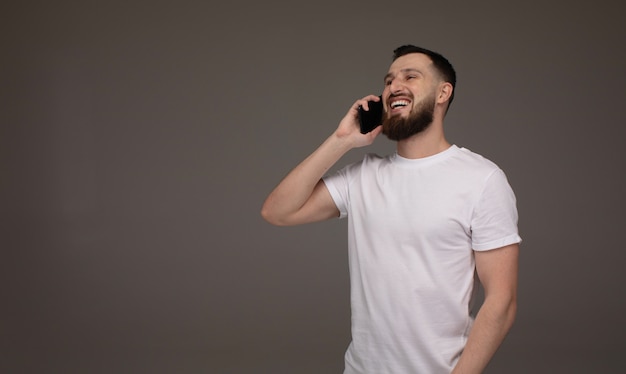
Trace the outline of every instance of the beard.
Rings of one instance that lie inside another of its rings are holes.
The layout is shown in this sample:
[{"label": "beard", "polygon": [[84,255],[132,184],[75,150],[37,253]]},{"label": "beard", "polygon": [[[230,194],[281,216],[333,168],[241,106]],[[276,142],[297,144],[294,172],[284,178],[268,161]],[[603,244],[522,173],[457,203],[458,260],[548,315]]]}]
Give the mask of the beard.
[{"label": "beard", "polygon": [[400,115],[396,115],[390,116],[386,114],[382,123],[383,127],[382,133],[386,135],[390,140],[397,141],[406,139],[427,129],[433,121],[433,117],[435,105],[435,95],[433,94],[425,98],[419,106],[411,110],[408,117],[405,118]]}]

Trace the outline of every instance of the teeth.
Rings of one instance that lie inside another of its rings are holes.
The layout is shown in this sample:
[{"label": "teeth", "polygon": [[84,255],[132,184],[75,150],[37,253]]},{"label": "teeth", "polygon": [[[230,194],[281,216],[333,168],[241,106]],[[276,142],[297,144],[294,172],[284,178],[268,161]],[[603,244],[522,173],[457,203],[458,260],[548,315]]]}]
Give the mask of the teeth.
[{"label": "teeth", "polygon": [[394,109],[398,107],[403,107],[409,105],[409,102],[405,100],[398,100],[400,101],[396,101],[392,103],[391,104],[391,108]]}]

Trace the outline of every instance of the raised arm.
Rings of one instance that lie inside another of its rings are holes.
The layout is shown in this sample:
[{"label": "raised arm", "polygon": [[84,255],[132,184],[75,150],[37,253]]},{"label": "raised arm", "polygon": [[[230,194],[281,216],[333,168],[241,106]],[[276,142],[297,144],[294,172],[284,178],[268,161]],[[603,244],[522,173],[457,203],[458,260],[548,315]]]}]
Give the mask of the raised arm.
[{"label": "raised arm", "polygon": [[321,179],[328,170],[350,149],[371,144],[381,131],[380,126],[371,132],[364,135],[360,133],[358,122],[358,106],[362,105],[367,110],[367,100],[378,100],[378,96],[370,95],[354,103],[333,134],[329,137],[310,155],[288,174],[270,194],[263,205],[261,213],[264,219],[273,224],[282,226],[302,224],[319,221],[338,216],[339,213],[326,187]]}]

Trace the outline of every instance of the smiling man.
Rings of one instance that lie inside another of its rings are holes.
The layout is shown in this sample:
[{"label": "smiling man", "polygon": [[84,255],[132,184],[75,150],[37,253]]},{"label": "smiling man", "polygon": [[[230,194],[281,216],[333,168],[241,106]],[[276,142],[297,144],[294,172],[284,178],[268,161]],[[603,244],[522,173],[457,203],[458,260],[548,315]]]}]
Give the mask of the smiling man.
[{"label": "smiling man", "polygon": [[[454,96],[456,75],[452,65],[441,54],[408,44],[395,50],[393,61],[384,79],[382,124],[367,134],[360,134],[357,108],[369,109],[368,101],[380,101],[378,96],[370,95],[355,102],[331,136],[317,149],[286,176],[267,198],[262,209],[263,218],[275,225],[294,225],[348,216],[349,260],[351,284],[352,340],[345,355],[345,374],[481,373],[495,353],[514,321],[517,303],[517,278],[519,242],[515,196],[502,170],[494,163],[467,149],[447,142],[442,124]],[[329,175],[328,170],[350,149],[370,145],[380,133],[397,142],[396,152],[384,157],[368,154],[360,161]],[[478,280],[482,283],[485,293],[484,301],[475,317],[470,311]]]}]

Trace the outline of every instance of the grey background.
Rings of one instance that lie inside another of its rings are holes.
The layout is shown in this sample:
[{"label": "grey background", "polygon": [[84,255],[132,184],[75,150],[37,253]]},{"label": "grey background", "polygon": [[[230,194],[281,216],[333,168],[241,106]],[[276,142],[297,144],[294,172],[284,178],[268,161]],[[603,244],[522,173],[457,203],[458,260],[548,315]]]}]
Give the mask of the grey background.
[{"label": "grey background", "polygon": [[[330,1],[198,2],[100,2],[59,1],[1,5],[0,116],[1,218],[0,231],[0,373],[340,373],[350,336],[349,291],[344,220],[291,228],[277,228],[263,222],[258,213],[265,197],[280,179],[327,137],[356,98],[381,91],[393,48],[409,42],[439,51],[453,61],[459,76],[457,95],[446,122],[449,140],[495,160],[506,172],[518,198],[522,247],[518,320],[487,373],[624,373],[626,315],[623,235],[626,181],[624,174],[626,36],[620,2],[603,0],[578,4],[539,1],[431,2]],[[370,149],[352,151],[340,164],[361,158],[363,152],[392,153],[394,144],[380,137]]]}]

